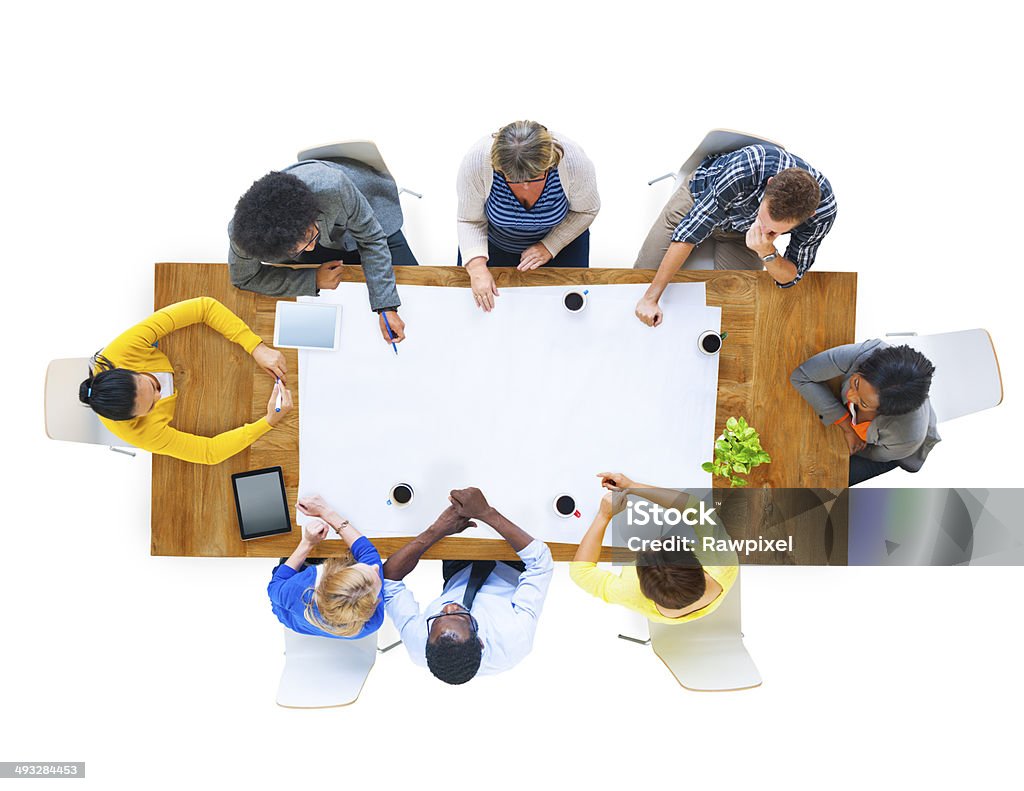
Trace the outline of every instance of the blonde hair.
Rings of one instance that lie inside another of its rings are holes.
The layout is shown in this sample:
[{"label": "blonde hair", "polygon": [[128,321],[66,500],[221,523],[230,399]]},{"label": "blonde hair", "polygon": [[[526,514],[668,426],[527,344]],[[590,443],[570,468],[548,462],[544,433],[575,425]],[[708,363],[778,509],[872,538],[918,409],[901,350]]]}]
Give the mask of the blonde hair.
[{"label": "blonde hair", "polygon": [[306,590],[313,594],[307,598],[303,617],[312,625],[337,636],[350,637],[358,634],[366,623],[373,615],[378,605],[379,592],[373,592],[376,585],[376,575],[372,567],[368,567],[364,564],[356,565],[350,555],[343,558],[330,558],[324,561],[322,574],[319,584]]},{"label": "blonde hair", "polygon": [[500,129],[493,135],[494,139],[491,150],[491,164],[493,169],[504,176],[508,181],[515,182],[525,181],[536,178],[560,163],[564,150],[560,144],[543,125],[533,121],[522,120],[510,123]]}]

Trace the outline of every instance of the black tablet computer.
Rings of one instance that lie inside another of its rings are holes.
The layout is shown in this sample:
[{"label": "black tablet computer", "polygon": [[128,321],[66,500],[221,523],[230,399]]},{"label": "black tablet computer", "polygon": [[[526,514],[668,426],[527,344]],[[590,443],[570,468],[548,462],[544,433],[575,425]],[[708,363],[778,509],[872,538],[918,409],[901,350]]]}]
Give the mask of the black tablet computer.
[{"label": "black tablet computer", "polygon": [[281,466],[233,474],[232,483],[240,531],[242,540],[248,540],[287,533],[291,531],[292,526]]}]

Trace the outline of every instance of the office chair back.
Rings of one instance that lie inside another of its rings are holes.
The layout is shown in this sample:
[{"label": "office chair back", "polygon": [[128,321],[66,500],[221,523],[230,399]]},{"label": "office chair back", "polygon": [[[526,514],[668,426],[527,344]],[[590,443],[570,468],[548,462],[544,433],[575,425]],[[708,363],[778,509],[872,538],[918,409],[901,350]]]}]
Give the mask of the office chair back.
[{"label": "office chair back", "polygon": [[391,174],[378,148],[374,142],[369,140],[352,140],[310,148],[299,152],[297,156],[298,161],[313,160],[320,160],[333,161],[339,159],[349,159],[361,162],[390,177]]},{"label": "office chair back", "polygon": [[377,656],[378,637],[376,633],[356,640],[345,640],[301,634],[285,628],[285,664],[279,684],[276,701],[280,706],[294,708],[319,708],[343,706],[353,703],[358,697]]},{"label": "office chair back", "polygon": [[938,421],[943,422],[996,406],[1003,400],[1003,388],[999,365],[992,338],[985,329],[972,329],[929,335],[888,335],[885,340],[891,345],[908,345],[924,354],[936,367],[929,396]]},{"label": "office chair back", "polygon": [[677,624],[664,624],[651,621],[649,625],[652,649],[685,688],[702,691],[723,691],[744,689],[759,686],[762,682],[760,675],[743,642],[740,619],[741,606],[740,593],[740,580],[738,575],[736,581],[718,608],[711,614],[694,621]]},{"label": "office chair back", "polygon": [[99,445],[127,447],[127,443],[113,435],[101,422],[93,410],[78,400],[79,385],[88,375],[90,358],[63,358],[51,361],[47,368],[44,389],[45,432],[50,439]]}]

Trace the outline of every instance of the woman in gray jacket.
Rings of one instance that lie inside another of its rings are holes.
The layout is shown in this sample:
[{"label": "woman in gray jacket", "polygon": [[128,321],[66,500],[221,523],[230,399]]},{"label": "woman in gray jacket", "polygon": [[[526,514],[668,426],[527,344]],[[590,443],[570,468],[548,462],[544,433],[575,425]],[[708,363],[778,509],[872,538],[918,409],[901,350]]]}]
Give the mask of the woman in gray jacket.
[{"label": "woman in gray jacket", "polygon": [[[792,384],[817,413],[824,424],[837,426],[843,433],[851,453],[849,485],[853,486],[899,466],[911,472],[919,470],[931,449],[940,439],[936,429],[936,416],[927,398],[935,367],[924,355],[908,346],[893,347],[875,338],[862,343],[839,346],[817,354],[795,370],[790,378]],[[826,382],[842,376],[838,398]]]}]

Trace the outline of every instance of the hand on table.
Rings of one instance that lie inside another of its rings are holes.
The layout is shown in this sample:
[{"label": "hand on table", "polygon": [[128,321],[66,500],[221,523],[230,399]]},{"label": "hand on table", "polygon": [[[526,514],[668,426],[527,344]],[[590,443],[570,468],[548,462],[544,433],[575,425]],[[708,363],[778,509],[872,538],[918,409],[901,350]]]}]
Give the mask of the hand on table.
[{"label": "hand on table", "polygon": [[601,484],[604,488],[612,491],[636,488],[636,483],[630,478],[623,473],[615,472],[599,472],[596,477],[601,478]]},{"label": "hand on table", "polygon": [[773,231],[765,232],[759,221],[756,220],[750,229],[746,232],[745,241],[747,247],[757,253],[762,258],[776,252],[774,244],[775,240],[779,235]]},{"label": "hand on table", "polygon": [[[269,424],[273,427],[277,426],[291,410],[293,406],[292,393],[280,382],[276,382],[272,390],[268,404],[266,417]],[[281,395],[281,403],[279,413],[276,409],[277,396],[280,391]]]},{"label": "hand on table", "polygon": [[315,546],[325,539],[329,530],[329,525],[324,521],[318,520],[303,527],[303,534],[302,541],[309,546]]},{"label": "hand on table", "polygon": [[529,271],[537,268],[551,261],[553,256],[543,244],[538,242],[532,245],[522,252],[520,264],[516,267],[520,271]]},{"label": "hand on table", "polygon": [[344,264],[340,261],[330,261],[320,265],[316,272],[316,285],[318,289],[325,289],[330,290],[335,288],[341,282]]},{"label": "hand on table", "polygon": [[451,491],[449,499],[458,515],[467,518],[482,518],[490,511],[490,506],[481,490],[475,487],[471,487],[464,489]]},{"label": "hand on table", "polygon": [[466,269],[470,276],[472,292],[477,306],[487,312],[491,311],[495,305],[495,297],[500,296],[493,277],[487,267],[485,258],[477,257],[466,264]]},{"label": "hand on table", "polygon": [[449,536],[461,532],[470,527],[475,527],[477,524],[466,517],[460,516],[455,507],[450,504],[439,516],[433,525],[445,536]]},{"label": "hand on table", "polygon": [[271,348],[261,342],[252,352],[252,356],[257,364],[266,371],[272,377],[276,379],[280,379],[282,383],[286,383],[287,366],[285,358],[282,352]]},{"label": "hand on table", "polygon": [[322,497],[318,495],[312,495],[299,498],[297,505],[299,511],[306,516],[315,517],[319,518],[333,525],[337,525],[344,521],[340,515],[330,507]]},{"label": "hand on table", "polygon": [[[386,311],[381,311],[379,315],[379,325],[381,333],[386,343],[401,343],[405,338],[405,323],[394,309]],[[389,335],[388,331],[388,327],[385,321],[385,314],[393,335]]]},{"label": "hand on table", "polygon": [[651,327],[657,327],[662,323],[663,317],[663,313],[660,307],[658,300],[648,297],[643,297],[638,301],[635,311],[636,317],[645,324]]}]

